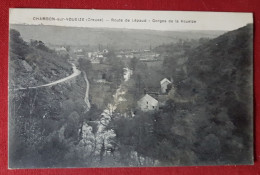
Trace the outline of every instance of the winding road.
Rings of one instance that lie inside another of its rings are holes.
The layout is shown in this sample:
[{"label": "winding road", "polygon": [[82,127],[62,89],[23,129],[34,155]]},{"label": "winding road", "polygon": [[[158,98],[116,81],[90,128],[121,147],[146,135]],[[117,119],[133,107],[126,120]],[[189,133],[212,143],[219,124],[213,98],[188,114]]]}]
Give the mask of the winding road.
[{"label": "winding road", "polygon": [[75,65],[72,62],[71,65],[72,63],[73,73],[67,77],[63,78],[53,82],[47,84],[36,86],[24,88],[20,88],[14,89],[15,91],[19,90],[34,89],[43,87],[47,87],[55,85],[69,80],[81,74],[81,71],[77,69]]}]

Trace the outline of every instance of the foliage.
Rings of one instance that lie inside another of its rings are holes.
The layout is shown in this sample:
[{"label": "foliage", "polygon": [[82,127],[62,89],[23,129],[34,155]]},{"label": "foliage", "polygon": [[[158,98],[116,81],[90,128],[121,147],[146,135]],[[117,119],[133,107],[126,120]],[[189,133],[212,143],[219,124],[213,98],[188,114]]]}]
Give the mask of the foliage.
[{"label": "foliage", "polygon": [[46,46],[45,45],[42,41],[32,40],[30,40],[30,46],[44,51],[49,52],[54,52]]},{"label": "foliage", "polygon": [[[11,81],[9,101],[10,106],[9,119],[10,142],[9,151],[9,163],[10,167],[19,168],[50,167],[65,166],[66,162],[63,164],[65,157],[71,150],[72,145],[77,144],[79,138],[79,127],[81,126],[84,109],[80,107],[84,102],[82,97],[85,92],[77,83],[72,85],[64,83],[62,86],[58,85],[50,87],[30,89],[25,87],[40,85],[48,83],[55,79],[63,78],[71,73],[71,65],[62,57],[58,55],[47,47],[42,41],[33,41],[29,44],[22,40],[19,32],[11,29],[10,32],[10,81]],[[14,87],[23,87],[26,89],[17,90],[13,90]],[[77,82],[81,82],[83,78],[80,76]],[[72,100],[68,100],[69,96],[73,96]]]},{"label": "foliage", "polygon": [[29,47],[25,41],[23,41],[19,32],[13,29],[10,29],[10,56],[12,60],[15,57],[13,56],[18,56],[18,58],[23,59],[25,59],[25,55],[29,52]]},{"label": "foliage", "polygon": [[81,57],[78,61],[79,65],[79,69],[82,71],[84,71],[88,74],[91,73],[92,67],[91,62],[89,60],[82,58]]},{"label": "foliage", "polygon": [[[124,155],[127,155],[136,150],[139,156],[152,158],[159,161],[164,166],[168,165],[219,164],[243,163],[252,160],[252,84],[252,51],[252,24],[234,31],[229,32],[215,39],[208,41],[201,40],[201,45],[185,52],[177,57],[174,53],[165,58],[164,68],[168,75],[172,76],[174,80],[174,89],[169,91],[169,99],[164,107],[160,111],[149,113],[145,113],[138,111],[133,118],[117,118],[111,123],[110,127],[114,129],[116,134],[116,139],[119,143],[118,150],[124,150],[123,159],[127,159]],[[187,67],[187,72],[184,71],[176,77],[178,60],[184,57],[188,57],[187,61],[181,64]],[[137,74],[138,68],[133,75],[136,83],[139,83]],[[146,71],[144,68],[141,77],[147,75]]]}]

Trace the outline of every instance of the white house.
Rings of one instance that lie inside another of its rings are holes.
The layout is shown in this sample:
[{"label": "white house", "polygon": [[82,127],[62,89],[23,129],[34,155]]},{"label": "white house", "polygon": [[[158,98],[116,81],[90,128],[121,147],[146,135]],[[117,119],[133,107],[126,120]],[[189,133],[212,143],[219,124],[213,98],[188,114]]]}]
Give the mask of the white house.
[{"label": "white house", "polygon": [[164,93],[166,93],[166,91],[168,87],[168,85],[172,83],[171,81],[166,78],[164,78],[164,79],[160,81],[161,88],[161,92]]},{"label": "white house", "polygon": [[105,49],[101,52],[106,53],[110,52],[106,49]]},{"label": "white house", "polygon": [[104,57],[103,54],[99,53],[97,55],[98,58],[103,58]]},{"label": "white house", "polygon": [[91,58],[92,56],[92,52],[88,52],[88,58]]},{"label": "white house", "polygon": [[93,57],[90,59],[91,63],[96,64],[100,64],[100,59],[96,57]]},{"label": "white house", "polygon": [[62,46],[62,47],[55,48],[55,50],[59,55],[63,55],[68,54],[68,53],[65,47]]},{"label": "white house", "polygon": [[75,49],[74,52],[77,53],[82,53],[84,51],[81,49]]},{"label": "white house", "polygon": [[59,51],[57,52],[63,51],[67,51],[65,47],[63,46],[61,47],[55,48],[55,51]]},{"label": "white house", "polygon": [[145,96],[140,99],[137,103],[139,108],[143,111],[145,112],[150,111],[158,110],[159,106],[158,105],[158,100],[157,100],[151,96],[147,94]]}]

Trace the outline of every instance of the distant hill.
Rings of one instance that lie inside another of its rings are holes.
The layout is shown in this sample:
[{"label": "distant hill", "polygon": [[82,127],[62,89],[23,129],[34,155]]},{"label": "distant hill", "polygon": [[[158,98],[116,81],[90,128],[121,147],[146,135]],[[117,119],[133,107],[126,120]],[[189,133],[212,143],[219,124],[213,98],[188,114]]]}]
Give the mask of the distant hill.
[{"label": "distant hill", "polygon": [[69,27],[56,26],[38,25],[31,25],[13,24],[9,27],[19,31],[24,40],[27,41],[31,39],[40,40],[47,44],[58,45],[86,46],[88,45],[96,47],[100,44],[104,46],[113,47],[117,49],[128,49],[149,48],[150,46],[154,47],[163,44],[171,43],[176,42],[180,39],[189,39],[210,38],[214,38],[224,33],[226,31],[162,31],[148,30],[126,29],[99,28],[91,28]]}]

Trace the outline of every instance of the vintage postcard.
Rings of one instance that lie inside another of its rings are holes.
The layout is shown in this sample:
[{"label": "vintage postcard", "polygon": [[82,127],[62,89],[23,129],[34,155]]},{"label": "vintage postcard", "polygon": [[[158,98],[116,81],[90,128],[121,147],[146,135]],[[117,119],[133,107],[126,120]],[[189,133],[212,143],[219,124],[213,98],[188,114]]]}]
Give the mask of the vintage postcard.
[{"label": "vintage postcard", "polygon": [[201,12],[159,11],[90,10],[54,9],[10,9],[9,72],[9,168],[14,169],[20,168],[93,167],[139,167],[172,166],[228,165],[253,164],[253,18],[251,13]]}]

